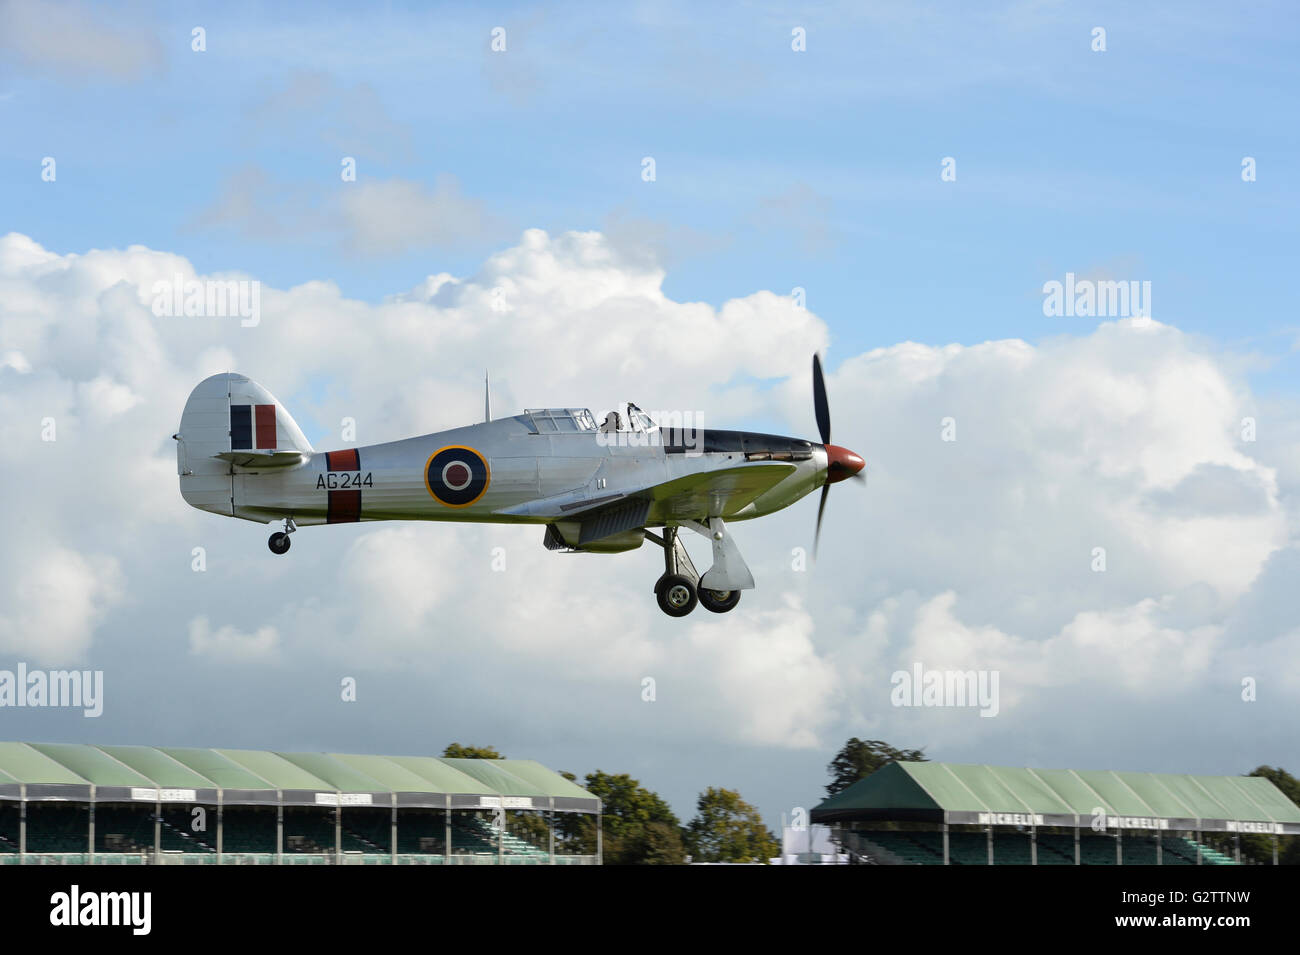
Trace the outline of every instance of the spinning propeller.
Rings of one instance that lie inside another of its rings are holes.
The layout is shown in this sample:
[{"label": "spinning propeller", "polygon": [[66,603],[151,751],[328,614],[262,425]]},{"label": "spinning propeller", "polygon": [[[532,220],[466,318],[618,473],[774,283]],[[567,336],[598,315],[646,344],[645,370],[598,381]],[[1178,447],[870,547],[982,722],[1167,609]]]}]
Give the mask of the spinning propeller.
[{"label": "spinning propeller", "polygon": [[863,471],[866,463],[861,456],[845,448],[831,444],[830,412],[819,355],[813,354],[813,390],[815,414],[821,439],[827,454],[827,474],[821,492],[817,518],[814,548],[814,558],[816,555],[822,521],[831,484],[851,478],[865,483],[866,477]]}]

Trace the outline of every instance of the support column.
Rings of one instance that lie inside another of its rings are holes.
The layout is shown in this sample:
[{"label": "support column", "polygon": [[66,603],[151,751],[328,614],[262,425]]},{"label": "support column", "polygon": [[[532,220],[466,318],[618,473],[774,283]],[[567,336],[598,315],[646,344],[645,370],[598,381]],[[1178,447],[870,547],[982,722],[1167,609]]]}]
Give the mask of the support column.
[{"label": "support column", "polygon": [[1077,816],[1074,831],[1074,864],[1077,866],[1081,865],[1081,836]]},{"label": "support column", "polygon": [[281,791],[277,791],[277,809],[276,844],[276,863],[281,865],[283,856],[283,824],[284,808],[282,800],[283,796]]},{"label": "support column", "polygon": [[1201,832],[1198,828],[1195,833],[1196,837],[1197,850],[1196,863],[1198,865],[1202,865],[1202,855]]},{"label": "support column", "polygon": [[[555,843],[555,822],[554,801],[554,797],[548,797],[549,803],[549,807],[547,815],[548,831],[548,848],[551,866],[556,864]],[[1276,860],[1276,836],[1275,838],[1275,862]]]},{"label": "support column", "polygon": [[92,864],[94,861],[94,843],[95,797],[96,787],[92,784],[90,788],[90,792],[88,817],[89,821],[88,826],[88,859]]},{"label": "support column", "polygon": [[1278,834],[1274,831],[1272,838],[1272,862],[1275,867],[1279,864],[1278,858],[1279,844]]},{"label": "support column", "polygon": [[[498,865],[504,865],[504,835],[506,828],[506,810],[503,804],[500,809],[501,814],[500,819],[500,825],[497,832]],[[501,797],[503,803],[505,797]]]},{"label": "support column", "polygon": [[1038,863],[1037,848],[1037,841],[1036,826],[1031,825],[1031,865],[1036,866]]},{"label": "support column", "polygon": [[1241,859],[1240,846],[1240,833],[1234,833],[1234,858],[1237,864],[1240,864]]},{"label": "support column", "polygon": [[1116,836],[1116,866],[1122,866],[1122,829],[1117,829]]},{"label": "support column", "polygon": [[1156,841],[1156,865],[1162,865],[1162,837],[1161,830],[1157,829],[1155,837]]},{"label": "support column", "polygon": [[[943,863],[945,866],[950,865],[950,828],[949,823],[945,821],[942,828],[943,848]],[[945,811],[945,817],[948,815]]]},{"label": "support column", "polygon": [[596,829],[596,852],[597,856],[596,863],[603,866],[603,830],[602,815],[598,809],[596,819],[597,826]]},{"label": "support column", "polygon": [[218,865],[223,864],[224,844],[223,813],[223,801],[224,791],[218,788],[217,800],[216,840],[217,860]]},{"label": "support column", "polygon": [[444,848],[444,864],[450,864],[450,860],[452,851],[451,803],[449,794],[444,796],[444,825],[445,831],[444,835],[445,839]]},{"label": "support column", "polygon": [[341,864],[341,833],[342,829],[341,824],[342,806],[342,794],[339,792],[335,813],[335,864]]},{"label": "support column", "polygon": [[994,841],[993,826],[991,825],[986,828],[987,836],[987,864],[992,867],[995,864],[994,859]]},{"label": "support column", "polygon": [[27,844],[27,813],[26,784],[20,784],[20,809],[19,846],[20,864],[26,864]]},{"label": "support column", "polygon": [[390,864],[394,865],[398,865],[398,814],[397,797],[395,793],[392,796],[390,839]]},{"label": "support column", "polygon": [[161,790],[157,790],[157,795],[156,810],[154,822],[154,864],[159,864],[161,855],[161,810],[162,806],[161,797]]}]

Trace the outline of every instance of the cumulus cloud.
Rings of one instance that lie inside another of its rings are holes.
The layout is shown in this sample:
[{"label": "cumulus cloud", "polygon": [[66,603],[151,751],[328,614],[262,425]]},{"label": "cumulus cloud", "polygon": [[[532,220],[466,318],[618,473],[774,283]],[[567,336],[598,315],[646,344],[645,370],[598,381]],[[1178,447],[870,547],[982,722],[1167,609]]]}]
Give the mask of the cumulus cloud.
[{"label": "cumulus cloud", "polygon": [[[807,572],[793,554],[810,543],[815,501],[732,529],[760,584],[731,615],[667,619],[649,591],[663,564],[653,548],[615,557],[547,553],[538,528],[414,524],[303,529],[284,559],[265,551],[265,529],[189,510],[178,497],[172,434],[188,391],[207,373],[238,369],[284,400],[318,449],[339,446],[339,422],[353,418],[362,445],[479,421],[482,368],[492,367],[495,410],[635,401],[643,407],[698,411],[715,428],[755,422],[793,434],[814,435],[808,355],[830,343],[825,323],[787,298],[764,290],[714,306],[667,297],[663,268],[596,233],[528,231],[466,276],[440,272],[376,305],[348,299],[328,280],[262,292],[262,321],[155,317],[149,310],[152,282],[195,274],[184,258],[139,247],[57,255],[22,235],[0,238],[0,316],[8,358],[0,369],[0,459],[7,475],[28,475],[23,510],[1,559],[0,648],[30,657],[162,655],[171,692],[205,698],[205,661],[221,658],[251,682],[291,666],[302,681],[302,712],[250,711],[232,718],[360,726],[336,710],[339,677],[357,675],[362,699],[382,707],[385,727],[503,723],[511,732],[585,738],[604,753],[635,737],[669,749],[693,742],[781,751],[824,747],[867,732],[910,745],[916,732],[974,744],[1002,733],[1037,742],[1072,725],[1059,700],[1075,692],[1108,699],[1107,717],[1122,721],[1154,699],[1189,708],[1234,683],[1241,668],[1277,667],[1295,647],[1289,519],[1300,468],[1284,449],[1242,442],[1239,422],[1255,402],[1230,361],[1171,325],[1123,321],[1040,343],[894,344],[828,363],[836,440],[867,457],[870,484],[834,487],[817,564]],[[940,723],[889,707],[889,673],[918,660],[928,667],[1000,670],[1003,703],[996,721],[942,713]],[[1276,407],[1269,424],[1285,434],[1296,409]],[[1270,688],[1294,707],[1295,681]],[[43,419],[57,421],[57,441],[41,441]],[[191,569],[193,547],[205,548],[206,570]],[[658,687],[653,704],[640,697],[646,676]]]}]

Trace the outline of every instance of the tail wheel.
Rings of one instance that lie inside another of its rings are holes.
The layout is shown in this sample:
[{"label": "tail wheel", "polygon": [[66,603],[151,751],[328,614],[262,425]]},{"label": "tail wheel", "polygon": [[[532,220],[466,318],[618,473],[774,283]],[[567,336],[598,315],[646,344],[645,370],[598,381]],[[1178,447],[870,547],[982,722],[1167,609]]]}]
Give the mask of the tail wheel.
[{"label": "tail wheel", "polygon": [[727,591],[719,591],[700,588],[698,592],[699,603],[707,610],[716,613],[724,613],[730,611],[738,604],[741,596],[741,591],[737,590]]},{"label": "tail wheel", "polygon": [[282,555],[289,550],[291,543],[288,533],[278,532],[271,535],[268,541],[268,548],[275,554]]},{"label": "tail wheel", "polygon": [[696,608],[699,598],[695,586],[689,578],[681,575],[666,575],[659,580],[656,594],[658,603],[663,612],[674,617],[684,617]]}]

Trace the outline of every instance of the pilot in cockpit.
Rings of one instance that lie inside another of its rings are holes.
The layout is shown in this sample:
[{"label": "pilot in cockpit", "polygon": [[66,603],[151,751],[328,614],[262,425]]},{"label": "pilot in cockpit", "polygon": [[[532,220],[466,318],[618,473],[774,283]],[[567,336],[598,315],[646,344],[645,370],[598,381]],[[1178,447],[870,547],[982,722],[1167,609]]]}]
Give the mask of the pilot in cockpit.
[{"label": "pilot in cockpit", "polygon": [[622,430],[622,424],[620,414],[616,411],[610,411],[601,426],[600,431],[603,433],[616,433]]}]

